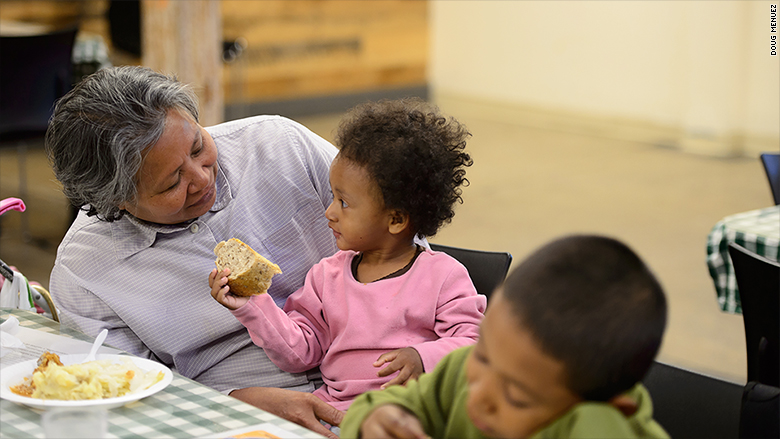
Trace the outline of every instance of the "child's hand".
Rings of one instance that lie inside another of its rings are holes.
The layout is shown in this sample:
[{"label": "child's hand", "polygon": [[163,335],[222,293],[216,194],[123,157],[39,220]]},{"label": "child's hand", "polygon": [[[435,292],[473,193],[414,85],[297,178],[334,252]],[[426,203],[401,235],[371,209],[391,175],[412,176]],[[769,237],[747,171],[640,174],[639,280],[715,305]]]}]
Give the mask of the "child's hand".
[{"label": "child's hand", "polygon": [[379,367],[386,363],[391,364],[377,372],[377,376],[382,377],[387,376],[395,372],[400,370],[400,373],[394,378],[380,387],[383,389],[391,385],[399,384],[404,385],[410,380],[415,380],[418,376],[424,372],[422,360],[415,348],[407,347],[382,354],[373,364],[375,367]]},{"label": "child's hand", "polygon": [[227,308],[233,310],[237,309],[249,301],[249,297],[240,297],[229,293],[229,287],[227,284],[227,277],[231,271],[227,268],[220,272],[215,268],[212,271],[209,276],[209,285],[211,288],[211,294],[214,299]]},{"label": "child's hand", "polygon": [[416,439],[425,439],[430,437],[424,431],[422,425],[416,416],[400,406],[393,404],[386,404],[376,408],[366,417],[361,426],[360,431],[360,437],[367,438],[393,438]]}]

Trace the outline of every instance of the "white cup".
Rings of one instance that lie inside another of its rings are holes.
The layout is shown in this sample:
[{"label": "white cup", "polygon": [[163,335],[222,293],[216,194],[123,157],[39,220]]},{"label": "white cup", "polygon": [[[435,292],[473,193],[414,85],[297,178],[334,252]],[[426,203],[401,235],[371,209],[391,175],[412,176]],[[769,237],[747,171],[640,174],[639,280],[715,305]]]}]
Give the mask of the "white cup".
[{"label": "white cup", "polygon": [[77,438],[81,439],[92,438],[100,439],[106,437],[108,428],[107,411],[103,408],[78,407],[70,408],[65,408],[60,407],[50,409],[43,413],[42,418],[42,424],[46,438]]}]

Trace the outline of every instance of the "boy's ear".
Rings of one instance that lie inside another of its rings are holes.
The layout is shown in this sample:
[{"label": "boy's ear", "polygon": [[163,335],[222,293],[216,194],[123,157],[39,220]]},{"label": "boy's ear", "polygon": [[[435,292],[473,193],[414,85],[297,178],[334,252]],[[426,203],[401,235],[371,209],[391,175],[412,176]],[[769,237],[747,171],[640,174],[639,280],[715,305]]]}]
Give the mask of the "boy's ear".
[{"label": "boy's ear", "polygon": [[396,209],[390,210],[390,216],[389,220],[388,229],[391,234],[398,234],[402,232],[408,228],[410,222],[408,213]]},{"label": "boy's ear", "polygon": [[608,403],[619,410],[624,416],[629,417],[633,415],[638,410],[638,406],[637,402],[625,394],[621,394],[610,399]]}]

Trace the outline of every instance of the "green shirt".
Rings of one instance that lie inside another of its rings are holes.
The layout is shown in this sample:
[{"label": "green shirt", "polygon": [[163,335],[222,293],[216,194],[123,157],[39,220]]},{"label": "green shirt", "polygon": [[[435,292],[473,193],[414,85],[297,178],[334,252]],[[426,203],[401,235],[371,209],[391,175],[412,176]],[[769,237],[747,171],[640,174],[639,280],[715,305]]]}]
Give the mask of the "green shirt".
[{"label": "green shirt", "polygon": [[[454,351],[442,359],[432,372],[421,376],[417,381],[411,382],[406,386],[392,386],[385,390],[367,392],[354,401],[341,424],[341,438],[358,438],[361,423],[376,406],[393,403],[404,407],[417,416],[427,434],[434,438],[480,439],[487,437],[473,425],[466,412],[466,404],[468,395],[465,368],[465,362],[474,346],[469,346]],[[648,392],[640,383],[626,393],[638,403],[638,411],[628,418],[615,408],[605,403],[593,402],[584,402],[576,405],[562,416],[534,434],[534,438],[669,438],[667,434],[659,424],[652,419],[652,403]]]}]

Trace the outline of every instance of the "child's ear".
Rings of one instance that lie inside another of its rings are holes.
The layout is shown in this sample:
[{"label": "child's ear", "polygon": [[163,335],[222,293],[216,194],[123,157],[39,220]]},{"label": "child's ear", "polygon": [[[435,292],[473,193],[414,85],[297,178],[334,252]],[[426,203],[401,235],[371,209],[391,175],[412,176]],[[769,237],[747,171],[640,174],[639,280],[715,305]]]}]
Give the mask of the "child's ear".
[{"label": "child's ear", "polygon": [[398,234],[402,232],[408,228],[409,224],[409,217],[408,213],[400,210],[395,209],[390,211],[390,216],[389,220],[388,229],[391,234]]},{"label": "child's ear", "polygon": [[637,402],[625,394],[621,394],[610,399],[608,403],[619,410],[624,416],[629,417],[633,415],[638,410],[638,406]]}]

